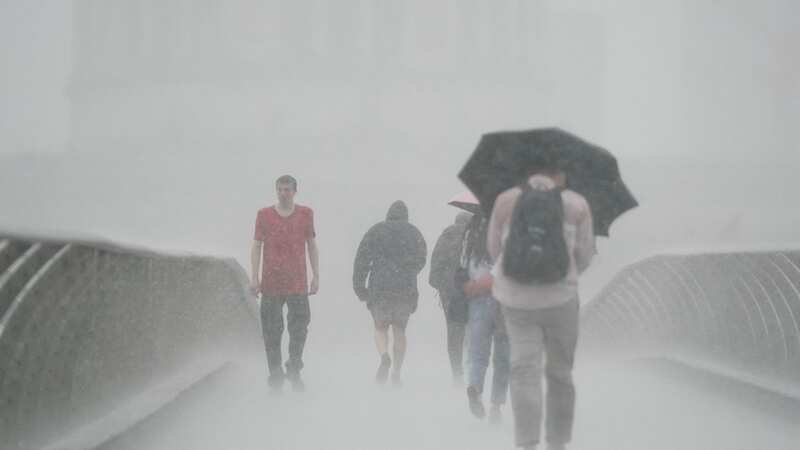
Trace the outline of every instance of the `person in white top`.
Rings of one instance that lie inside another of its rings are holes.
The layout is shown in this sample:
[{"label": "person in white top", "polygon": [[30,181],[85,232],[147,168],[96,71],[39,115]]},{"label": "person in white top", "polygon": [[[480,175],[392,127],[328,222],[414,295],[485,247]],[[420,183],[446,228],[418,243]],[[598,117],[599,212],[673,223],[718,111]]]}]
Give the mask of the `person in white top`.
[{"label": "person in white top", "polygon": [[[568,272],[564,279],[551,284],[523,284],[506,277],[502,270],[503,245],[509,230],[513,209],[522,191],[518,186],[504,192],[497,197],[490,220],[487,242],[489,252],[494,261],[493,295],[501,304],[511,348],[511,370],[510,393],[515,425],[515,440],[518,447],[534,450],[540,441],[543,402],[542,395],[542,371],[547,378],[546,442],[549,450],[562,450],[571,439],[574,416],[575,392],[572,376],[574,357],[578,336],[578,276],[588,267],[592,257],[596,253],[591,211],[585,197],[567,188],[561,193],[564,210],[564,234],[570,261]],[[567,179],[555,157],[542,158],[531,168],[528,182],[535,189],[565,188]],[[541,363],[546,353],[546,364]]]}]

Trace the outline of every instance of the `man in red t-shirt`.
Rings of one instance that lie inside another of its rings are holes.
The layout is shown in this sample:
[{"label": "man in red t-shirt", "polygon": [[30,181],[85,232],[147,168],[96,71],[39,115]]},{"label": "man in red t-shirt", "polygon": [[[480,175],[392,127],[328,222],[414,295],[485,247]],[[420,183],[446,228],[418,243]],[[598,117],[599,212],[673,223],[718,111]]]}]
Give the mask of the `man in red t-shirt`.
[{"label": "man in red t-shirt", "polygon": [[[309,295],[317,294],[319,287],[318,250],[316,245],[313,212],[310,208],[294,204],[294,200],[297,190],[297,180],[286,174],[276,181],[278,201],[276,205],[259,210],[256,219],[254,241],[251,252],[252,272],[252,289],[255,294],[262,293],[261,310],[262,329],[270,374],[269,385],[277,390],[282,387],[284,378],[288,378],[297,392],[305,389],[299,373],[303,366],[302,355],[310,319]],[[283,305],[288,307],[289,358],[284,372],[282,365],[281,342],[284,326]],[[306,267],[306,247],[313,272],[309,288]]]}]

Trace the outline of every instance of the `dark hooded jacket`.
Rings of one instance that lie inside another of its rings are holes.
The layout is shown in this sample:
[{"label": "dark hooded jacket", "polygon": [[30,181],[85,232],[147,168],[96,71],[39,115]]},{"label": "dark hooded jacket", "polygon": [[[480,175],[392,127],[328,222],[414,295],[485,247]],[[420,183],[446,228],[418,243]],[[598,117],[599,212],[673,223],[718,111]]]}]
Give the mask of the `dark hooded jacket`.
[{"label": "dark hooded jacket", "polygon": [[386,220],[375,225],[367,232],[360,243],[354,263],[353,280],[354,291],[361,301],[373,301],[385,294],[390,294],[391,298],[405,298],[416,306],[418,298],[417,276],[426,264],[427,251],[424,239],[419,230],[408,221],[408,209],[402,201],[396,201],[389,209]]},{"label": "dark hooded jacket", "polygon": [[439,291],[440,295],[444,298],[453,298],[456,294],[454,280],[456,271],[460,265],[461,256],[465,232],[471,218],[471,214],[464,212],[457,214],[455,223],[447,227],[438,238],[431,257],[429,284]]}]

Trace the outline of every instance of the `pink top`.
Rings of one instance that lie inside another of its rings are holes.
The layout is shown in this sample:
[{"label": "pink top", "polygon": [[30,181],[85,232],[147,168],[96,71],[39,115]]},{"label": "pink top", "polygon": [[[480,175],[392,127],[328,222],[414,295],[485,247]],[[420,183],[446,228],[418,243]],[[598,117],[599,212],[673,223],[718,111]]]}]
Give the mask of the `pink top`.
[{"label": "pink top", "polygon": [[[493,296],[502,304],[508,307],[524,309],[537,309],[558,306],[576,298],[578,294],[578,275],[586,269],[596,251],[591,212],[588,204],[582,195],[570,190],[563,190],[562,195],[564,210],[564,235],[570,258],[568,274],[563,280],[549,284],[522,284],[508,278],[504,275],[501,263],[495,264],[493,270],[495,277],[493,288]],[[495,261],[501,261],[503,248],[509,229],[512,212],[521,191],[518,186],[501,193],[496,200],[489,225],[487,246],[490,254]],[[550,178],[541,175],[535,175],[528,180],[534,189],[553,189],[555,184]]]},{"label": "pink top", "polygon": [[261,285],[263,296],[303,295],[308,293],[306,266],[306,242],[316,236],[312,209],[297,204],[293,213],[287,217],[282,217],[273,206],[259,210],[257,215],[254,235],[254,239],[263,242],[263,263]]}]

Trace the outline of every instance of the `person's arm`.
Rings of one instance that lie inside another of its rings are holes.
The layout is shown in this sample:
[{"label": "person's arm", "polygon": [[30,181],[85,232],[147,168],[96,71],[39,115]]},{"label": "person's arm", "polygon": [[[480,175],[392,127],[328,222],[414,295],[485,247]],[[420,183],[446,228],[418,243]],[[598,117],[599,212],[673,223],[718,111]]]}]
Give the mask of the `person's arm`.
[{"label": "person's arm", "polygon": [[307,240],[308,252],[312,270],[312,277],[310,289],[308,294],[312,295],[316,294],[319,290],[319,253],[317,244],[315,238],[311,238]]},{"label": "person's arm", "polygon": [[[416,251],[414,255],[414,262],[415,275],[417,276],[421,273],[427,262],[427,245],[421,232],[415,228],[416,233]],[[412,312],[416,312],[418,304],[418,293],[412,298]]]},{"label": "person's arm", "polygon": [[259,240],[254,240],[251,249],[251,289],[254,294],[258,295],[261,289],[260,282],[260,277],[261,273],[260,270],[263,245],[263,242]]},{"label": "person's arm", "polygon": [[420,273],[425,266],[427,259],[427,245],[421,233],[417,229],[417,252],[415,260],[415,268],[417,273]]},{"label": "person's arm", "polygon": [[576,234],[576,240],[574,254],[576,264],[576,268],[579,274],[585,271],[588,267],[593,257],[596,253],[596,246],[591,211],[587,203],[584,201],[582,207],[582,212],[577,225]]},{"label": "person's arm", "polygon": [[316,234],[313,209],[307,208],[307,223],[305,233],[307,249],[312,270],[312,278],[309,289],[309,295],[313,295],[318,293],[320,280],[319,267],[319,250],[316,241]]},{"label": "person's arm", "polygon": [[358,248],[353,268],[353,289],[360,301],[368,301],[368,291],[366,286],[366,282],[372,263],[371,233],[369,231],[362,240]]},{"label": "person's arm", "polygon": [[433,250],[430,263],[428,281],[430,286],[437,290],[441,290],[443,285],[442,280],[444,272],[446,268],[447,257],[444,253],[448,250],[446,247],[448,229],[438,238]]},{"label": "person's arm", "polygon": [[256,217],[253,243],[251,247],[251,290],[253,294],[257,296],[261,293],[261,277],[262,249],[267,235],[266,230],[266,221],[260,210]]},{"label": "person's arm", "polygon": [[496,261],[502,251],[502,238],[503,228],[506,224],[509,218],[511,206],[508,204],[513,203],[513,198],[506,193],[498,196],[495,203],[490,219],[487,235],[487,249],[492,261]]}]

